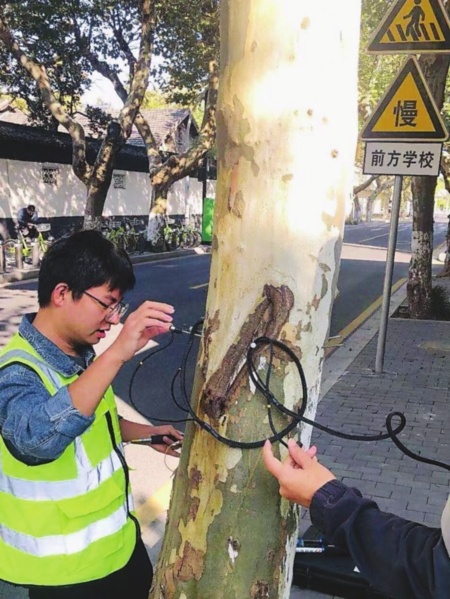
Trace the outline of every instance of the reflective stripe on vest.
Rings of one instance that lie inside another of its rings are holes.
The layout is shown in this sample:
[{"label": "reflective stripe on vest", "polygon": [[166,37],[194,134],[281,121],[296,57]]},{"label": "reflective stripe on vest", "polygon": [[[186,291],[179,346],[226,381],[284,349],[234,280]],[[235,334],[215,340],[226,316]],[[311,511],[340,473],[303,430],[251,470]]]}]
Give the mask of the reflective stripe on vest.
[{"label": "reflective stripe on vest", "polygon": [[16,549],[20,550],[37,557],[48,557],[63,554],[70,555],[81,551],[96,541],[104,537],[119,531],[127,522],[127,509],[126,503],[109,516],[90,525],[76,532],[64,535],[55,535],[38,538],[30,537],[30,535],[20,533],[0,524],[0,534],[4,541]]},{"label": "reflective stripe on vest", "polygon": [[14,361],[15,357],[21,360],[25,360],[34,364],[50,381],[55,386],[55,390],[61,388],[62,384],[61,380],[56,371],[52,369],[44,362],[40,360],[32,354],[29,353],[22,350],[17,349],[15,350],[10,350],[2,356],[0,356],[0,368],[7,362]]},{"label": "reflective stripe on vest", "polygon": [[[74,584],[103,577],[125,565],[131,556],[136,540],[136,524],[130,513],[133,509],[133,499],[126,489],[126,475],[123,471],[123,452],[112,390],[108,389],[99,404],[94,423],[72,442],[70,453],[65,452],[50,465],[26,467],[12,456],[2,439],[0,446],[0,493],[10,519],[0,517],[0,578],[17,584],[46,585],[51,577],[51,585]],[[76,375],[67,376],[54,370],[45,363],[26,340],[16,334],[0,358],[0,367],[13,362],[23,363],[36,371],[50,395],[75,380]],[[46,535],[46,526],[33,526],[33,521],[51,513],[56,515]],[[114,439],[110,437],[108,422],[114,417]],[[85,499],[92,491],[93,503]],[[101,519],[96,520],[97,509]]]},{"label": "reflective stripe on vest", "polygon": [[[105,480],[113,475],[115,471],[122,468],[121,461],[113,449],[110,455],[93,468],[79,437],[74,440],[78,478],[56,481],[37,481],[20,479],[8,476],[0,471],[0,491],[10,493],[21,499],[36,500],[56,500],[72,498],[97,488]],[[22,350],[12,350],[0,357],[0,368],[4,363],[18,358],[33,363],[52,383],[58,390],[62,385],[62,381],[55,371],[44,362],[32,355]],[[118,447],[123,456],[123,446]]]},{"label": "reflective stripe on vest", "polygon": [[5,475],[0,469],[0,492],[9,493],[20,499],[33,500],[51,500],[55,501],[75,497],[99,487],[101,483],[112,476],[114,472],[122,468],[122,464],[114,450],[94,468],[90,463],[80,439],[76,438],[74,442],[75,446],[75,455],[78,467],[78,478],[55,481],[43,481],[25,480]]}]

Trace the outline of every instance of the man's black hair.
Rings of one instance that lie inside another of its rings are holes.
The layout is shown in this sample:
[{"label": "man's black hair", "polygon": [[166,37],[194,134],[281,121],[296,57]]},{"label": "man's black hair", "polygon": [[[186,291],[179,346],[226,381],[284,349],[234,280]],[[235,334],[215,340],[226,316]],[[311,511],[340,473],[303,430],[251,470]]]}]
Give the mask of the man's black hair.
[{"label": "man's black hair", "polygon": [[66,283],[71,291],[74,299],[80,299],[84,291],[90,288],[109,284],[110,290],[118,290],[123,294],[135,286],[135,277],[130,259],[125,251],[117,248],[98,231],[91,230],[74,233],[70,236],[56,241],[48,250],[43,258],[39,273],[38,294],[39,307],[45,307],[49,305],[52,292],[59,283]]},{"label": "man's black hair", "polygon": [[27,206],[27,210],[35,212],[36,210],[35,205],[30,204],[30,205]]}]

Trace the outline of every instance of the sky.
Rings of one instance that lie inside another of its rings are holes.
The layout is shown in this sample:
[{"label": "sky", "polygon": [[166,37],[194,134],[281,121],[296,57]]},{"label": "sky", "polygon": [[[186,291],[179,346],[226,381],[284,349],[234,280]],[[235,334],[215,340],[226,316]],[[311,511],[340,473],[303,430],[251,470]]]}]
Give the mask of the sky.
[{"label": "sky", "polygon": [[93,106],[96,106],[100,104],[107,104],[114,108],[121,108],[123,105],[116,93],[111,82],[100,75],[94,74],[90,90],[81,97],[82,104],[89,104]]}]

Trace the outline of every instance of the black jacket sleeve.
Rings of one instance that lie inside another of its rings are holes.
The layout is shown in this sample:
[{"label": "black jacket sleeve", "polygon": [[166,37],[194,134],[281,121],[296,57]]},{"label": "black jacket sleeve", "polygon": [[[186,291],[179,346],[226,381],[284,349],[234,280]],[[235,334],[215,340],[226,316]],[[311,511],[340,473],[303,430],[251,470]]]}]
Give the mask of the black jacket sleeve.
[{"label": "black jacket sleeve", "polygon": [[450,559],[443,541],[440,529],[430,528],[381,511],[375,502],[362,496],[357,489],[350,488],[336,480],[325,484],[314,496],[310,508],[310,514],[313,525],[321,531],[327,541],[344,550],[348,551],[364,578],[386,595],[398,599],[442,599],[450,597]]}]

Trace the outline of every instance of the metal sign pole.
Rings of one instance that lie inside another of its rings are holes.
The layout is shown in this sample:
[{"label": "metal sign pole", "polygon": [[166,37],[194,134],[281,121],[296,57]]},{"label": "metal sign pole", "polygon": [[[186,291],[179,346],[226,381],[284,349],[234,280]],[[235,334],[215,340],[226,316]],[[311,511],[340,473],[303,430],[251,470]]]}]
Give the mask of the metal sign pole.
[{"label": "metal sign pole", "polygon": [[375,366],[375,373],[383,373],[384,359],[389,312],[395,255],[400,208],[402,183],[402,176],[395,176],[390,225],[389,239],[384,280],[383,297],[380,327],[378,339]]}]

